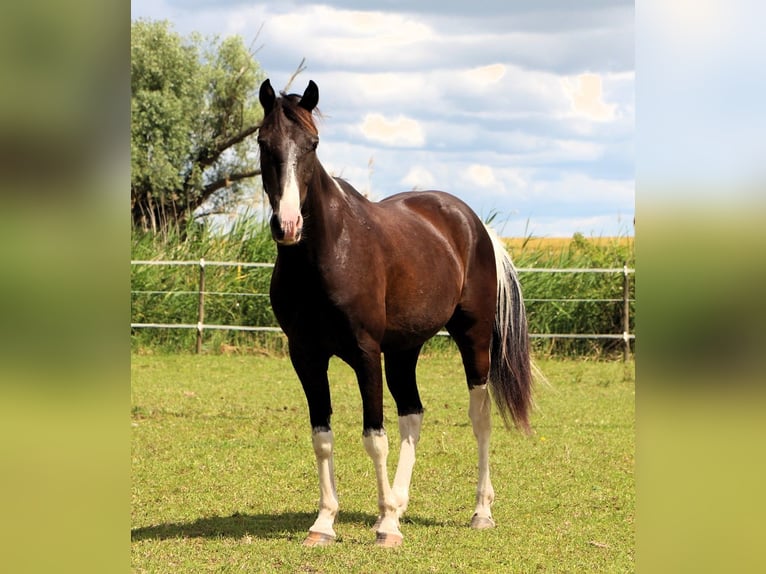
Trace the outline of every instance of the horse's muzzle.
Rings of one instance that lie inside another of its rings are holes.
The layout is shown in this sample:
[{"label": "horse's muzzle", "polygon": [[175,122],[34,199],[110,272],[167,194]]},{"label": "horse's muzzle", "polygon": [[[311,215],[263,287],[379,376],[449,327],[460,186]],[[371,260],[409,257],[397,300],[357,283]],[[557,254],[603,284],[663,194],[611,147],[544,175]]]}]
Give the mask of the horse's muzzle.
[{"label": "horse's muzzle", "polygon": [[299,212],[297,217],[291,218],[280,219],[276,214],[271,216],[270,225],[273,239],[280,245],[292,245],[296,244],[300,241],[302,234],[303,218]]}]

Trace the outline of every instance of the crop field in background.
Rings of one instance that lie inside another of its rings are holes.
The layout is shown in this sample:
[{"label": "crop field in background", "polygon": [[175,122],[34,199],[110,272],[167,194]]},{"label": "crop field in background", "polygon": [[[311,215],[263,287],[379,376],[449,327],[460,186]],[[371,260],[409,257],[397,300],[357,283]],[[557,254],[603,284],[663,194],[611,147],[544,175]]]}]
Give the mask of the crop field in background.
[{"label": "crop field in background", "polygon": [[[626,236],[591,237],[577,236],[572,238],[560,237],[531,237],[505,237],[503,241],[510,254],[515,258],[520,257],[534,259],[538,264],[547,261],[557,262],[568,257],[568,254],[580,244],[589,245],[594,251],[601,250],[614,253],[612,264],[619,264],[620,252],[630,265],[634,265],[634,237]],[[520,266],[519,262],[515,263]]]},{"label": "crop field in background", "polygon": [[[538,384],[531,437],[504,429],[495,415],[491,451],[492,478],[497,496],[493,509],[498,528],[485,531],[469,530],[476,479],[476,448],[467,414],[468,398],[457,351],[431,348],[420,360],[418,374],[426,414],[412,483],[410,507],[402,522],[404,547],[392,550],[375,548],[372,527],[377,510],[374,471],[361,443],[361,401],[352,371],[337,360],[331,363],[337,483],[341,508],[336,525],[338,541],[328,548],[304,548],[300,544],[317,511],[318,487],[305,399],[288,359],[281,356],[257,355],[134,354],[132,358],[132,571],[152,573],[215,572],[515,572],[634,572],[634,364],[617,361],[538,360],[550,384]],[[389,470],[392,478],[399,446],[395,407],[386,390],[386,423],[391,444]]]}]

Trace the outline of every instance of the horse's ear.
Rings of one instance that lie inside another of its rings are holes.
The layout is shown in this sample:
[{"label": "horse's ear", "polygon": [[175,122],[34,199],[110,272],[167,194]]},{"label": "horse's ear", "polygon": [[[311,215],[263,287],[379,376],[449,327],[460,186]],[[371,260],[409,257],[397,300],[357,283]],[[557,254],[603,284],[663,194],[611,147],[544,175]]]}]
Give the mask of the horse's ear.
[{"label": "horse's ear", "polygon": [[270,79],[266,79],[260,86],[259,96],[259,100],[264,111],[264,116],[269,114],[273,109],[276,99],[276,95],[270,83]]},{"label": "horse's ear", "polygon": [[311,79],[298,105],[310,112],[316,107],[319,97],[318,85]]}]

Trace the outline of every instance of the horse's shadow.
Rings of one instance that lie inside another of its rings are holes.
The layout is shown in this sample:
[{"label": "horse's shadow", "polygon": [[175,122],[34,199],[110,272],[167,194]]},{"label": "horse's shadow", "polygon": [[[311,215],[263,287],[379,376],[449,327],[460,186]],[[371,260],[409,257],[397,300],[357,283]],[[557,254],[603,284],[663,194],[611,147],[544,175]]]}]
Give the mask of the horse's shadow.
[{"label": "horse's shadow", "polygon": [[[131,529],[131,541],[135,542],[149,539],[162,540],[178,538],[241,538],[248,536],[265,539],[278,538],[290,538],[298,534],[302,535],[306,533],[316,517],[316,513],[302,512],[288,512],[273,514],[244,514],[236,512],[229,516],[217,516],[200,518],[192,522],[167,523]],[[353,511],[339,513],[335,523],[361,524],[372,528],[377,517],[373,514]],[[401,522],[430,526],[440,526],[440,523],[430,519],[423,519],[416,516],[404,516]]]}]

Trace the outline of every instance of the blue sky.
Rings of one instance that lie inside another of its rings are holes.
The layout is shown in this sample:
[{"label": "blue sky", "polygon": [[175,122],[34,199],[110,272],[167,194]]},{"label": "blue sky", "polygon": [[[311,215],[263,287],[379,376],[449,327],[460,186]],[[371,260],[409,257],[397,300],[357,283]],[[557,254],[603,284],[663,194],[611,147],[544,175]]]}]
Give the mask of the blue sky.
[{"label": "blue sky", "polygon": [[276,87],[283,87],[304,56],[307,67],[290,89],[300,93],[311,78],[319,85],[321,111],[319,159],[331,173],[342,176],[375,200],[408,189],[441,189],[460,196],[484,218],[495,211],[503,235],[570,236],[577,231],[594,236],[632,235],[635,199],[634,156],[635,129],[634,2],[584,0],[495,2],[407,1],[389,0],[370,4],[351,0],[317,3],[296,1],[258,2],[195,0],[132,0],[132,18],[168,19],[179,33],[241,34],[249,44],[263,25],[256,43],[258,60]]},{"label": "blue sky", "polygon": [[[766,94],[766,36],[763,32],[766,4],[760,0],[639,0],[636,6],[636,24],[638,32],[636,59],[640,80],[635,87],[639,108],[636,136],[636,172],[638,177],[640,201],[672,198],[692,208],[702,203],[708,206],[753,200],[753,186],[763,200],[763,182],[766,175],[766,115],[763,111]],[[662,197],[654,197],[657,190]]]}]

